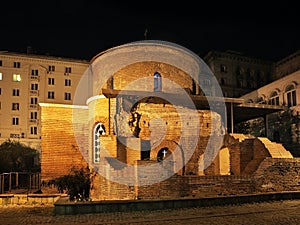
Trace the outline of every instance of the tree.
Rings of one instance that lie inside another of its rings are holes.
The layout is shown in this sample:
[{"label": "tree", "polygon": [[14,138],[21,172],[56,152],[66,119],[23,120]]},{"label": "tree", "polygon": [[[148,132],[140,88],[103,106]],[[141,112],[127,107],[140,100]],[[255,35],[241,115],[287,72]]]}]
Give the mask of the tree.
[{"label": "tree", "polygon": [[0,147],[0,173],[9,172],[40,172],[41,168],[40,166],[39,153],[37,150],[27,146],[17,141],[13,141],[9,139],[1,144]]}]

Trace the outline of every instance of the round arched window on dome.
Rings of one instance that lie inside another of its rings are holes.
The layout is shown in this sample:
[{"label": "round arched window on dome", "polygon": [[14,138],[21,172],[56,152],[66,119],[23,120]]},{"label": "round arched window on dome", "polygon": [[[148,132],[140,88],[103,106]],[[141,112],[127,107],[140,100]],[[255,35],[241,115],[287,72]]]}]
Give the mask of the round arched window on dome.
[{"label": "round arched window on dome", "polygon": [[162,78],[160,74],[161,73],[155,72],[154,75],[154,92],[161,92],[162,90]]}]

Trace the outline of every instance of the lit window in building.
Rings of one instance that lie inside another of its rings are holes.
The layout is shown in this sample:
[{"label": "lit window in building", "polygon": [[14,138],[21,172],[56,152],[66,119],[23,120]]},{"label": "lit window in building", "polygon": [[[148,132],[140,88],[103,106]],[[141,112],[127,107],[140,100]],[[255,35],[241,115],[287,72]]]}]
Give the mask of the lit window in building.
[{"label": "lit window in building", "polygon": [[71,80],[69,79],[65,79],[65,86],[71,86]]},{"label": "lit window in building", "polygon": [[35,126],[31,126],[30,129],[30,134],[33,135],[37,135],[37,127]]},{"label": "lit window in building", "polygon": [[13,117],[12,120],[12,125],[19,125],[19,118],[17,117]]},{"label": "lit window in building", "polygon": [[12,110],[19,110],[19,103],[12,103]]},{"label": "lit window in building", "polygon": [[101,135],[105,135],[106,131],[105,132],[105,127],[103,123],[97,123],[94,129],[94,150],[93,159],[94,163],[99,163],[100,161],[100,137]]},{"label": "lit window in building", "polygon": [[279,97],[277,92],[275,90],[270,96],[269,104],[272,105],[279,105]]},{"label": "lit window in building", "polygon": [[14,62],[14,68],[20,68],[20,62]]},{"label": "lit window in building", "polygon": [[54,78],[48,78],[48,85],[54,85],[55,81],[54,83]]},{"label": "lit window in building", "polygon": [[15,96],[19,96],[20,92],[20,90],[18,89],[13,89],[12,95]]},{"label": "lit window in building", "polygon": [[294,85],[290,85],[284,90],[286,91],[286,95],[288,107],[291,107],[296,106],[297,102],[296,97],[296,91],[294,87]]},{"label": "lit window in building", "polygon": [[2,74],[0,71],[0,80],[2,80],[3,79]]},{"label": "lit window in building", "polygon": [[21,80],[21,75],[19,74],[13,74],[13,81],[16,82],[20,82]]},{"label": "lit window in building", "polygon": [[71,93],[64,93],[64,100],[71,100]]},{"label": "lit window in building", "polygon": [[54,99],[54,91],[49,91],[48,94],[48,99]]}]

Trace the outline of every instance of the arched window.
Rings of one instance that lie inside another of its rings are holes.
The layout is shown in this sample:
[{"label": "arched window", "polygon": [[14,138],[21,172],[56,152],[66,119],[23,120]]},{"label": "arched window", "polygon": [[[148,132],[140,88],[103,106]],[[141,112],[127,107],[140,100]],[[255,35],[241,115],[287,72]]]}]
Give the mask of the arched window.
[{"label": "arched window", "polygon": [[161,75],[157,72],[155,72],[154,75],[154,92],[161,92],[162,90],[162,80]]},{"label": "arched window", "polygon": [[97,123],[94,128],[93,134],[94,138],[94,144],[93,159],[94,163],[99,163],[100,161],[100,137],[101,135],[105,135],[105,127],[103,123]]},{"label": "arched window", "polygon": [[168,148],[165,147],[165,148],[160,149],[157,155],[157,161],[160,162],[164,160],[170,153]]},{"label": "arched window", "polygon": [[265,99],[265,98],[261,96],[257,98],[256,103],[261,104],[266,104]]},{"label": "arched window", "polygon": [[295,88],[293,84],[289,85],[288,85],[285,90],[285,91],[288,107],[296,106],[297,102],[296,99],[296,92]]},{"label": "arched window", "polygon": [[270,96],[269,104],[274,105],[279,105],[279,97],[277,91],[274,91]]}]

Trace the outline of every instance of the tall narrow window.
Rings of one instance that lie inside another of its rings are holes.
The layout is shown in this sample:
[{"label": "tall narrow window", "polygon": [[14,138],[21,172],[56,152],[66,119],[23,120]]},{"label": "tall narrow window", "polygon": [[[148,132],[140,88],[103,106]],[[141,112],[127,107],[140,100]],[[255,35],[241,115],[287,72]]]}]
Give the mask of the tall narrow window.
[{"label": "tall narrow window", "polygon": [[49,73],[50,71],[52,71],[50,72],[55,71],[55,66],[53,65],[49,65],[48,68]]},{"label": "tall narrow window", "polygon": [[71,100],[71,93],[64,93],[64,100]]},{"label": "tall narrow window", "polygon": [[20,62],[14,62],[14,68],[20,68]]},{"label": "tall narrow window", "polygon": [[97,123],[94,129],[94,150],[93,159],[94,163],[99,163],[100,161],[100,137],[101,135],[105,135],[106,131],[105,132],[105,127],[103,123]]},{"label": "tall narrow window", "polygon": [[54,85],[55,81],[54,83],[54,78],[48,78],[48,85]]},{"label": "tall narrow window", "polygon": [[54,99],[54,91],[49,91],[48,94],[48,99]]},{"label": "tall narrow window", "polygon": [[17,110],[18,112],[19,108],[19,103],[12,103],[12,110]]},{"label": "tall narrow window", "polygon": [[71,67],[65,67],[65,74],[67,74],[71,73]]},{"label": "tall narrow window", "polygon": [[36,69],[32,70],[31,71],[31,75],[36,76],[38,75],[38,70]]},{"label": "tall narrow window", "polygon": [[71,80],[69,79],[65,79],[65,86],[71,86]]},{"label": "tall narrow window", "polygon": [[31,90],[38,90],[38,84],[36,83],[32,83],[31,86]]},{"label": "tall narrow window", "polygon": [[17,117],[13,117],[12,120],[12,125],[19,125],[19,118]]},{"label": "tall narrow window", "polygon": [[30,112],[30,119],[37,119],[37,112]]},{"label": "tall narrow window", "polygon": [[154,75],[154,92],[161,92],[162,90],[162,80],[161,75],[157,72],[155,72]]},{"label": "tall narrow window", "polygon": [[279,105],[279,97],[277,92],[275,90],[270,96],[269,104],[274,105]]},{"label": "tall narrow window", "polygon": [[227,66],[223,64],[221,65],[220,66],[220,71],[226,73],[227,73]]},{"label": "tall narrow window", "polygon": [[0,73],[0,80],[4,79],[3,78],[3,76],[1,72]]},{"label": "tall narrow window", "polygon": [[39,100],[35,97],[32,97],[30,100],[30,104],[32,105],[36,105],[38,101]]},{"label": "tall narrow window", "polygon": [[20,92],[19,89],[13,89],[12,95],[15,96],[19,96]]},{"label": "tall narrow window", "polygon": [[284,90],[286,91],[286,95],[288,107],[296,106],[297,103],[296,98],[296,91],[294,87],[294,85],[290,85]]},{"label": "tall narrow window", "polygon": [[30,129],[30,134],[33,135],[37,135],[37,127],[35,126],[31,126]]},{"label": "tall narrow window", "polygon": [[13,74],[13,81],[16,82],[20,82],[21,80],[21,75],[19,74]]}]

